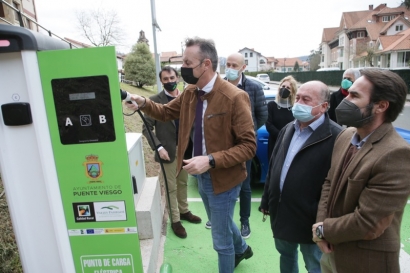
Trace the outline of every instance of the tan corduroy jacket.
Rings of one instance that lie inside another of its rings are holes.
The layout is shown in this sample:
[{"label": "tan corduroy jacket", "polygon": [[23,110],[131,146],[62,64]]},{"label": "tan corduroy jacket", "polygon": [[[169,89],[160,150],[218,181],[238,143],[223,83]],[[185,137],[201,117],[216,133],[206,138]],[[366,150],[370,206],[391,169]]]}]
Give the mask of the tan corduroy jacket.
[{"label": "tan corduroy jacket", "polygon": [[410,145],[396,132],[391,123],[384,123],[372,133],[365,143],[352,159],[344,174],[341,174],[343,160],[350,145],[352,136],[357,130],[352,127],[347,129],[338,136],[333,151],[331,168],[323,186],[317,216],[317,222],[324,221],[323,229],[325,239],[334,245],[334,256],[338,273],[365,272],[399,272],[400,228],[403,214],[410,192]]},{"label": "tan corduroy jacket", "polygon": [[[212,154],[215,160],[216,167],[209,170],[211,177],[215,194],[221,193],[230,189],[242,182],[246,177],[246,172],[245,161],[253,158],[256,152],[256,141],[249,98],[247,93],[219,77],[218,75],[214,85],[212,91],[202,97],[208,103],[204,117],[204,135],[207,154]],[[178,157],[177,167],[179,172],[182,167],[182,160],[188,149],[192,129],[194,124],[197,99],[197,89],[195,85],[189,85],[182,94],[167,104],[163,105],[159,104],[147,99],[142,111],[155,119],[162,121],[174,120],[179,118]],[[192,151],[187,152],[191,155]]]}]

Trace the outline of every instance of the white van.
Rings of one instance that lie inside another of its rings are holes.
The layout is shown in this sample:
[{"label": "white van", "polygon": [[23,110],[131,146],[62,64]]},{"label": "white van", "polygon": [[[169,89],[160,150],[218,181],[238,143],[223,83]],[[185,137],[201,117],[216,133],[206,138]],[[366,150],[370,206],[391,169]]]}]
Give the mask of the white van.
[{"label": "white van", "polygon": [[270,78],[268,74],[258,74],[257,73],[256,78],[266,83],[269,83],[270,82]]},{"label": "white van", "polygon": [[317,70],[316,70],[317,72],[326,71],[338,71],[341,69],[337,67],[329,67],[327,68],[320,68]]}]

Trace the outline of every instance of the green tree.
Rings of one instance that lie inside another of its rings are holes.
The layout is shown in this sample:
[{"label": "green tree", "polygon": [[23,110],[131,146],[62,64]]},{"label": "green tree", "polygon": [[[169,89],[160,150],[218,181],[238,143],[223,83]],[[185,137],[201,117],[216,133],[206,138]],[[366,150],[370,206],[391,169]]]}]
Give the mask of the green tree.
[{"label": "green tree", "polygon": [[296,72],[300,71],[299,70],[299,65],[297,61],[296,60],[294,66],[293,70]]},{"label": "green tree", "polygon": [[404,6],[408,9],[410,9],[410,0],[405,0],[401,3],[405,5]]},{"label": "green tree", "polygon": [[319,50],[311,50],[308,60],[310,68],[310,71],[315,71],[320,68],[319,65],[321,61],[321,50],[319,47]]},{"label": "green tree", "polygon": [[124,65],[125,79],[127,80],[134,81],[138,87],[142,87],[145,85],[153,85],[155,82],[156,73],[154,60],[147,44],[143,43],[138,43],[134,45],[131,53],[127,55]]},{"label": "green tree", "polygon": [[374,58],[376,54],[375,55],[375,50],[373,48],[369,47],[367,48],[366,49],[367,54],[361,58],[363,59],[363,60],[371,66],[369,67],[373,67],[374,66],[373,62],[373,58]]}]

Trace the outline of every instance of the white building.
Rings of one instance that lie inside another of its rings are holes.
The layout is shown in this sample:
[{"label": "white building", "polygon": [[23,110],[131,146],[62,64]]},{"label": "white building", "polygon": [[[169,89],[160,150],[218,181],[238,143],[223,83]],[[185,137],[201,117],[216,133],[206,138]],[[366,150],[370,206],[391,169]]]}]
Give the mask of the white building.
[{"label": "white building", "polygon": [[266,57],[262,56],[262,54],[252,49],[246,47],[238,51],[240,53],[244,56],[245,62],[246,66],[247,64],[246,72],[250,72],[265,71],[269,70],[268,60]]}]

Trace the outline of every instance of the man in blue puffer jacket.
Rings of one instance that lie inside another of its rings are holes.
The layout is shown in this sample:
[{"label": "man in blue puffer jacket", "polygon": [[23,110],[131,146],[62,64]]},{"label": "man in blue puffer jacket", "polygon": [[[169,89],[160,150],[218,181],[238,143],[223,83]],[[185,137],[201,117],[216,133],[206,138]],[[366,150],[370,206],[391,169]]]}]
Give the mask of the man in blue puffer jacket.
[{"label": "man in blue puffer jacket", "polygon": [[[243,55],[239,53],[233,53],[227,58],[226,69],[225,71],[226,75],[225,80],[227,80],[234,85],[248,93],[250,99],[252,115],[254,126],[255,134],[260,127],[264,125],[267,119],[268,115],[266,100],[262,88],[255,82],[246,78],[243,72],[246,67],[245,61]],[[248,160],[246,163],[247,173],[246,179],[242,182],[242,186],[240,192],[240,210],[241,234],[244,239],[249,238],[251,233],[249,221],[251,206],[251,189],[250,185],[251,179],[251,164],[252,160]],[[211,228],[211,224],[209,221],[205,224],[207,228]]]}]

